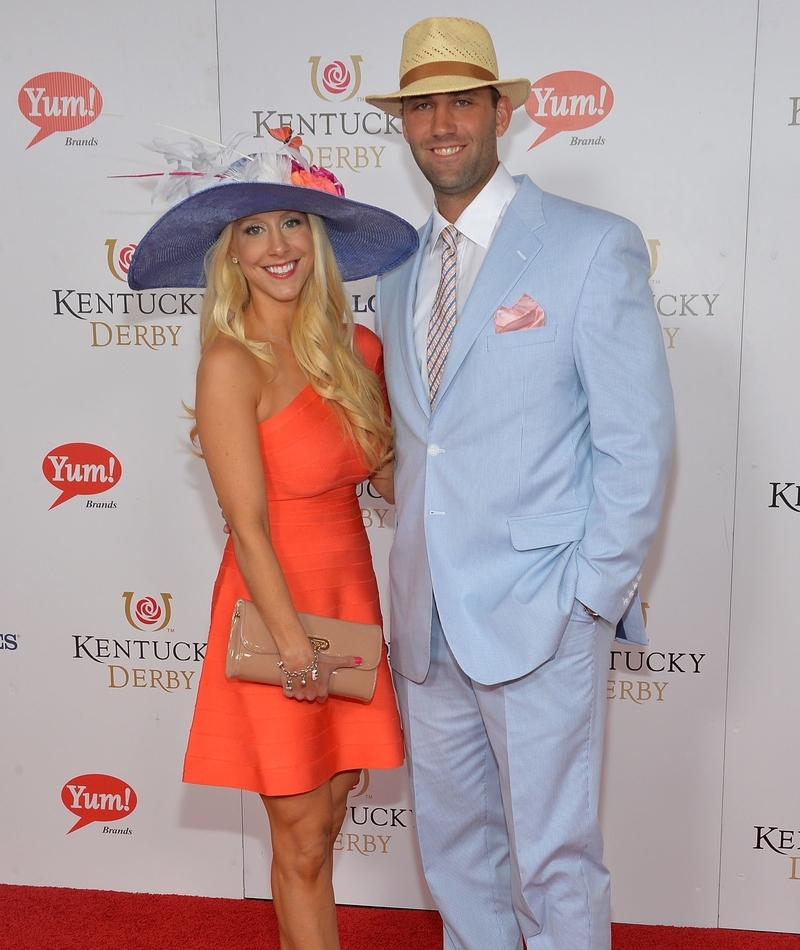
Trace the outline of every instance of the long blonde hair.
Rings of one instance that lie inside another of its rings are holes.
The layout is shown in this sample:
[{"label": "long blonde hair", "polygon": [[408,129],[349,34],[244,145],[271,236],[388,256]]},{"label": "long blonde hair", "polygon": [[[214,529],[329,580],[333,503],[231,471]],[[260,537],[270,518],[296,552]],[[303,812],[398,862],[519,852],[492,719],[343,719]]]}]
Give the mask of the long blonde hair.
[{"label": "long blonde hair", "polygon": [[[344,289],[339,269],[322,221],[316,215],[308,214],[314,249],[314,267],[300,294],[297,311],[290,330],[290,342],[296,359],[314,390],[337,410],[346,433],[358,448],[370,472],[374,472],[392,458],[393,429],[387,419],[382,388],[377,375],[367,367],[354,343],[355,322]],[[202,353],[220,333],[235,338],[259,359],[276,368],[277,362],[269,344],[249,339],[246,335],[244,312],[250,301],[249,288],[240,268],[233,264],[228,253],[234,223],[227,225],[206,255],[205,264],[207,284],[200,315],[200,340]]]}]

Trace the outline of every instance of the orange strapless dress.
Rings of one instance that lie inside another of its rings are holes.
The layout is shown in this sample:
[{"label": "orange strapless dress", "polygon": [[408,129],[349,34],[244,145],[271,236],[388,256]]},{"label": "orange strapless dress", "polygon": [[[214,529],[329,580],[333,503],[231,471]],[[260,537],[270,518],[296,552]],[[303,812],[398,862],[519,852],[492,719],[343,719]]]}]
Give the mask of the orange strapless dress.
[{"label": "orange strapless dress", "polygon": [[[229,540],[224,552],[212,599],[210,632],[182,774],[185,782],[241,788],[269,795],[297,794],[317,787],[338,772],[366,768],[394,768],[403,763],[402,734],[386,655],[382,658],[374,699],[368,704],[331,695],[324,704],[299,702],[285,697],[278,687],[227,680],[224,671],[231,617],[237,598],[249,596]],[[354,448],[343,439],[338,418],[309,385],[286,408],[259,426],[268,497],[271,537],[297,611],[363,622],[381,623],[378,589],[356,487],[368,475]],[[359,328],[357,339],[369,366],[380,362],[379,342],[372,332]]]}]

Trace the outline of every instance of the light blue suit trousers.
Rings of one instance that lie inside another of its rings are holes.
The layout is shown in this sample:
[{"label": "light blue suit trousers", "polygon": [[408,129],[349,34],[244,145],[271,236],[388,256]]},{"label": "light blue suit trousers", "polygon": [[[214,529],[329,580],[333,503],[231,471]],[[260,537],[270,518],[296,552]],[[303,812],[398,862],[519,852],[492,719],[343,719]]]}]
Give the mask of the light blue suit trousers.
[{"label": "light blue suit trousers", "polygon": [[609,875],[602,862],[602,842],[597,819],[606,700],[605,685],[613,629],[603,621],[593,621],[578,604],[554,658],[538,669],[510,683],[484,686],[467,678],[454,659],[435,612],[432,624],[430,669],[422,685],[395,674],[395,682],[410,756],[409,765],[418,837],[426,879],[443,918],[446,950],[523,950],[527,939],[530,950],[610,950]]}]

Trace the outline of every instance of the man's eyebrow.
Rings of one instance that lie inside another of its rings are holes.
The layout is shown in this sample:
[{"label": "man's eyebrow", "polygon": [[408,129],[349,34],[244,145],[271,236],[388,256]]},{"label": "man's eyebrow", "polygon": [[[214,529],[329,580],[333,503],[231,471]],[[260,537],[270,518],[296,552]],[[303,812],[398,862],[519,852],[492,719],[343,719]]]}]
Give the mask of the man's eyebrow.
[{"label": "man's eyebrow", "polygon": [[404,102],[423,101],[428,100],[436,96],[446,96],[452,98],[457,98],[470,95],[477,92],[477,89],[467,89],[461,90],[446,91],[441,93],[431,93],[415,95],[402,96],[400,100]]}]

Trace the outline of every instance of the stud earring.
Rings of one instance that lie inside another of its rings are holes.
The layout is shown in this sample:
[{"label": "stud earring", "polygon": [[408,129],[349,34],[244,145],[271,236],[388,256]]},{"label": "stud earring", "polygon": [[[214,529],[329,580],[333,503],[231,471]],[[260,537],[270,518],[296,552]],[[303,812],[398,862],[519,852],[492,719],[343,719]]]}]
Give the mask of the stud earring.
[{"label": "stud earring", "polygon": [[238,264],[239,262],[237,257],[231,257],[231,260],[233,264]]}]

